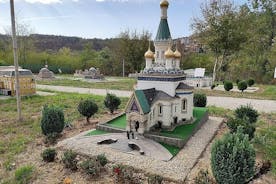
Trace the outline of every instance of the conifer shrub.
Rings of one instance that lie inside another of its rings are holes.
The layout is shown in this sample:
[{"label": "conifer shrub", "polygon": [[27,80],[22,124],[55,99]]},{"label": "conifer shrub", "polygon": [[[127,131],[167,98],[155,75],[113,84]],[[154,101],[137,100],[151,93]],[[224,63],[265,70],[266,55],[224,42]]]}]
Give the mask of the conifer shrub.
[{"label": "conifer shrub", "polygon": [[255,84],[255,80],[253,79],[249,79],[247,82],[248,86],[250,87],[254,85]]},{"label": "conifer shrub", "polygon": [[252,144],[249,142],[248,135],[243,134],[241,129],[239,127],[237,133],[231,134],[227,133],[222,139],[218,140],[212,145],[211,158],[211,165],[213,174],[218,184],[240,184],[245,183],[254,175],[255,155],[255,151]]},{"label": "conifer shrub", "polygon": [[259,115],[257,111],[250,105],[246,104],[248,105],[244,106],[243,105],[236,109],[234,113],[235,117],[241,119],[249,119],[247,120],[251,123],[256,123]]},{"label": "conifer shrub", "polygon": [[77,153],[75,153],[75,152],[71,150],[66,150],[68,151],[64,152],[64,154],[62,158],[62,161],[66,169],[67,168],[73,170],[73,171],[78,169],[77,166],[77,161],[76,156],[77,158]]},{"label": "conifer shrub", "polygon": [[59,136],[59,134],[54,132],[55,133],[50,133],[46,135],[45,142],[45,144],[50,144],[51,145],[56,143]]},{"label": "conifer shrub", "polygon": [[205,94],[194,94],[194,106],[197,107],[206,107],[207,103],[207,98]]},{"label": "conifer shrub", "polygon": [[92,100],[91,99],[87,99],[85,100],[81,100],[78,106],[78,109],[79,113],[86,117],[87,123],[89,123],[89,119],[96,113],[98,112],[98,107],[96,103]]},{"label": "conifer shrub", "polygon": [[114,114],[113,113],[114,111],[118,109],[118,108],[121,103],[121,102],[120,98],[115,95],[111,94],[108,93],[105,98],[104,103],[105,107],[109,109],[110,113]]},{"label": "conifer shrub", "polygon": [[247,82],[245,81],[240,81],[238,84],[238,89],[243,92],[243,91],[247,89]]},{"label": "conifer shrub", "polygon": [[52,162],[54,161],[57,154],[55,149],[53,148],[48,148],[44,150],[41,154],[41,155],[43,159],[43,161],[48,162]]},{"label": "conifer shrub", "polygon": [[214,83],[211,87],[212,91],[216,86]]},{"label": "conifer shrub", "polygon": [[248,135],[250,140],[253,138],[254,138],[255,129],[255,125],[250,123],[249,122],[248,120],[244,119],[235,118],[231,118],[226,122],[228,123],[226,123],[229,129],[230,129],[230,133],[236,133],[238,129],[238,127],[241,127],[243,133]]},{"label": "conifer shrub", "polygon": [[224,89],[227,91],[229,91],[233,89],[233,83],[230,81],[225,81],[224,84]]},{"label": "conifer shrub", "polygon": [[45,136],[46,135],[53,133],[57,133],[58,134],[62,132],[64,128],[65,122],[63,110],[59,107],[55,106],[49,106],[45,105],[43,108],[42,113],[41,126],[42,132]]}]

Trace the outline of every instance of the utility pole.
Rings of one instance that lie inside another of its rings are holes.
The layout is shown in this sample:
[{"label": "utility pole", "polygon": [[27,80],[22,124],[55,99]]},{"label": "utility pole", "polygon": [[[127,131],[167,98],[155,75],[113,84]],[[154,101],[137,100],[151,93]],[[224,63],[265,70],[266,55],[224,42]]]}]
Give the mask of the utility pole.
[{"label": "utility pole", "polygon": [[123,77],[125,77],[125,60],[123,58]]},{"label": "utility pole", "polygon": [[22,121],[21,108],[21,102],[20,93],[19,80],[18,61],[17,44],[16,31],[15,22],[14,5],[14,0],[10,0],[10,6],[11,18],[12,32],[13,50],[14,59],[15,73],[15,84],[16,92],[17,106],[18,120],[19,122]]}]

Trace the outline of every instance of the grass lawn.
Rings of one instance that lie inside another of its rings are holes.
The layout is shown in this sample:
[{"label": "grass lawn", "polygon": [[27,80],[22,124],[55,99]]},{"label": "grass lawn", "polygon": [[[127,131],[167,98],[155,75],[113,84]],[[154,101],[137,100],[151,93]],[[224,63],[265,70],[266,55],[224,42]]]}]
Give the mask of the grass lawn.
[{"label": "grass lawn", "polygon": [[90,132],[86,135],[88,136],[101,135],[109,133],[108,132],[100,130],[94,130]]},{"label": "grass lawn", "polygon": [[113,77],[109,80],[101,82],[89,82],[81,80],[73,80],[71,79],[67,76],[66,76],[61,79],[51,80],[36,80],[37,84],[48,85],[62,86],[81,87],[86,88],[105,89],[124,90],[133,90],[133,87],[136,82],[136,79],[131,78]]},{"label": "grass lawn", "polygon": [[161,134],[162,136],[173,137],[182,139],[186,140],[193,132],[193,131],[196,127],[198,124],[200,120],[208,109],[206,108],[202,108],[194,107],[193,115],[194,115],[195,120],[193,124],[183,125],[177,127],[172,131],[162,131]]},{"label": "grass lawn", "polygon": [[121,116],[116,118],[117,119],[114,119],[107,123],[106,125],[117,128],[121,129],[125,129],[126,127],[126,116],[125,114]]}]

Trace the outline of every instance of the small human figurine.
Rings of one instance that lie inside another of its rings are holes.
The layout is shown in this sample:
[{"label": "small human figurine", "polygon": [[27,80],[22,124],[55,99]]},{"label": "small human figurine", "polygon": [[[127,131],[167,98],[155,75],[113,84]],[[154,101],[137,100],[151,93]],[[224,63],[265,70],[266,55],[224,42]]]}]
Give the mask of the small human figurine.
[{"label": "small human figurine", "polygon": [[132,135],[132,139],[136,138],[134,137],[134,133],[135,132],[131,131]]},{"label": "small human figurine", "polygon": [[129,141],[130,138],[129,131],[127,131],[127,137]]}]

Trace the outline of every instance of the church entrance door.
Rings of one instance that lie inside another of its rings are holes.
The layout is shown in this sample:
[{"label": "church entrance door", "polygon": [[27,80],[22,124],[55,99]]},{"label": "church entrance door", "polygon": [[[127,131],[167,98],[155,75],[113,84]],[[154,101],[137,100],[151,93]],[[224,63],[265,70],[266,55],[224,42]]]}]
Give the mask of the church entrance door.
[{"label": "church entrance door", "polygon": [[138,130],[140,126],[139,122],[137,121],[136,120],[135,127],[136,132],[138,132]]}]

